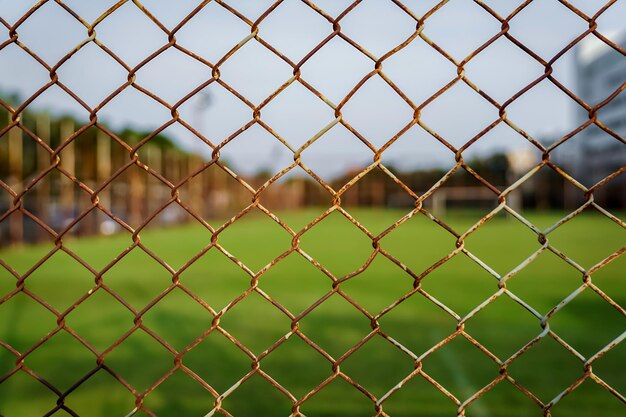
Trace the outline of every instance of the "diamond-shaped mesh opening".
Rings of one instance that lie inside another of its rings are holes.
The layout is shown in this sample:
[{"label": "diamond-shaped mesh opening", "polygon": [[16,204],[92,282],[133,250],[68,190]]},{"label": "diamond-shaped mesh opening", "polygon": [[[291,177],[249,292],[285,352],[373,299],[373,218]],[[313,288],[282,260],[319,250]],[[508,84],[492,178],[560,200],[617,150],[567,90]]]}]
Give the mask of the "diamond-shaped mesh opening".
[{"label": "diamond-shaped mesh opening", "polygon": [[[512,23],[510,31],[511,35],[545,60],[549,60],[578,36],[587,29],[585,21],[573,13],[560,2],[550,2],[540,7],[536,4],[530,4],[523,9],[515,18]],[[532,21],[537,22],[534,26],[535,30],[530,33],[521,29]],[[561,30],[556,32],[557,23]],[[550,16],[550,20],[541,17],[544,16]]]},{"label": "diamond-shaped mesh opening", "polygon": [[592,276],[593,283],[597,286],[610,297],[611,297],[621,305],[626,304],[624,297],[621,293],[621,273],[626,267],[626,257],[622,255],[614,259],[609,263],[605,265],[600,269],[594,272]]},{"label": "diamond-shaped mesh opening", "polygon": [[507,118],[513,123],[518,126],[523,126],[524,131],[533,137],[541,137],[544,132],[557,129],[562,130],[566,129],[564,123],[557,122],[565,119],[572,108],[578,105],[562,91],[548,80],[544,80],[539,83],[514,100],[507,108]]},{"label": "diamond-shaped mesh opening", "polygon": [[416,375],[402,385],[402,388],[396,391],[387,398],[382,405],[383,409],[387,414],[400,416],[409,415],[414,412],[416,403],[421,404],[420,409],[429,416],[438,417],[453,415],[457,412],[458,407],[454,402],[421,375]]},{"label": "diamond-shaped mesh opening", "polygon": [[264,40],[280,51],[295,63],[299,61],[332,32],[332,27],[326,20],[307,5],[296,0],[288,0],[281,3],[260,25]]},{"label": "diamond-shaped mesh opening", "polygon": [[619,392],[622,392],[626,387],[626,378],[622,371],[620,365],[625,360],[626,354],[626,345],[622,343],[619,343],[611,349],[599,359],[593,363],[593,372],[596,375]]},{"label": "diamond-shaped mesh opening", "polygon": [[611,413],[613,409],[619,408],[623,407],[623,403],[616,397],[603,387],[596,383],[591,379],[587,379],[572,392],[556,404],[552,409],[552,415],[576,414],[584,417],[596,415],[598,413]]},{"label": "diamond-shaped mesh opening", "polygon": [[542,75],[544,70],[539,63],[511,42],[505,38],[500,38],[471,60],[466,67],[468,78],[491,97],[502,104],[516,93]]},{"label": "diamond-shaped mesh opening", "polygon": [[513,293],[540,313],[545,314],[582,284],[582,274],[552,252],[545,251],[540,254],[521,270],[507,281],[507,288]]},{"label": "diamond-shaped mesh opening", "polygon": [[[464,168],[460,168],[446,179],[443,185],[429,191],[428,196],[423,202],[423,208],[445,224],[441,224],[445,229],[454,231],[460,235],[485,218],[498,204],[498,193]],[[434,184],[428,184],[431,188]],[[491,184],[494,188],[496,184]]]},{"label": "diamond-shaped mesh opening", "polygon": [[191,343],[205,331],[211,327],[211,321],[213,317],[205,308],[186,293],[179,289],[175,288],[142,316],[142,323],[161,337],[169,344],[179,351]]},{"label": "diamond-shaped mesh opening", "polygon": [[7,76],[12,75],[16,78],[20,74],[28,74],[28,82],[21,82],[20,89],[22,99],[28,98],[32,95],[49,81],[49,73],[35,59],[30,56],[21,48],[12,43],[3,48],[0,54],[0,64],[3,68],[3,72],[6,71]]},{"label": "diamond-shaped mesh opening", "polygon": [[[327,275],[320,271],[306,259],[299,254],[293,253],[280,261],[263,274],[260,279],[260,287],[273,299],[289,310],[292,314],[297,315],[309,307],[331,290],[332,286],[332,281]],[[301,289],[296,295],[291,289],[294,285]],[[297,275],[293,274],[293,271],[298,271]]]},{"label": "diamond-shaped mesh opening", "polygon": [[[103,352],[121,338],[124,333],[132,328],[134,316],[125,306],[103,289],[98,289],[85,299],[73,310],[66,317],[66,324],[82,338],[87,343],[99,352]],[[106,311],[106,315],[96,313]]]},{"label": "diamond-shaped mesh opening", "polygon": [[[301,155],[302,163],[324,181],[338,191],[345,183],[351,179],[350,173],[362,169],[372,161],[373,152],[361,140],[341,124],[337,124],[306,148]],[[346,167],[349,168],[346,173]]]},{"label": "diamond-shaped mesh opening", "polygon": [[[181,45],[208,60],[212,63],[216,63],[242,39],[249,34],[249,27],[241,20],[221,6],[217,3],[210,2],[204,6],[202,10],[197,14],[177,32],[177,42]],[[211,42],[206,42],[206,39],[211,39]]]},{"label": "diamond-shaped mesh opening", "polygon": [[395,302],[407,293],[413,288],[413,278],[394,263],[383,255],[377,255],[366,270],[348,280],[341,283],[340,287],[343,292],[373,315],[375,315],[382,310]]},{"label": "diamond-shaped mesh opening", "polygon": [[[444,336],[453,333],[457,325],[456,320],[445,311],[421,294],[414,294],[396,306],[379,319],[382,332],[416,355],[420,355],[442,340]],[[405,331],[405,327],[410,322],[412,331]]]},{"label": "diamond-shaped mesh opening", "polygon": [[[460,61],[468,56],[500,31],[499,22],[470,0],[463,0],[448,4],[439,10],[426,20],[424,31],[425,35],[442,48],[455,60]],[[454,36],[450,36],[449,29],[452,23],[455,27]]]},{"label": "diamond-shaped mesh opening", "polygon": [[[147,225],[142,231],[141,238],[141,243],[154,253],[159,253],[168,252],[169,255],[161,258],[169,265],[176,270],[186,264],[206,247],[210,244],[212,235],[211,231],[205,227],[199,225],[197,219],[176,203],[169,205],[154,218]],[[169,230],[164,233],[162,225],[170,224],[175,222],[171,219],[175,214],[177,222],[190,223],[183,226],[177,226]],[[171,239],[178,238],[182,234],[188,238],[180,242],[175,251],[167,251],[171,244]]]},{"label": "diamond-shaped mesh opening", "polygon": [[[239,49],[220,68],[223,80],[257,106],[275,91],[292,76],[292,71],[287,64],[258,42],[254,40],[250,40]],[[255,63],[253,68],[248,65],[249,61]]]},{"label": "diamond-shaped mesh opening", "polygon": [[373,69],[373,62],[340,37],[335,36],[313,55],[302,67],[304,77],[311,85],[332,102],[336,104],[340,103],[363,77]]},{"label": "diamond-shaped mesh opening", "polygon": [[[69,88],[91,107],[95,107],[127,81],[127,73],[121,65],[120,65],[98,46],[93,43],[89,43],[82,48],[69,60],[60,67],[58,73],[60,81]],[[106,72],[106,77],[100,77],[96,71],[85,69],[90,67],[96,68],[100,71]]]},{"label": "diamond-shaped mesh opening", "polygon": [[299,148],[325,128],[335,117],[331,108],[300,83],[292,83],[264,108],[263,113],[264,119],[271,128],[294,148]]},{"label": "diamond-shaped mesh opening", "polygon": [[[46,302],[59,311],[64,311],[68,308],[95,286],[94,277],[91,272],[82,265],[73,259],[63,251],[57,251],[32,273],[26,280],[27,288],[34,293],[45,297]],[[73,278],[72,281],[64,279],[67,275]]]},{"label": "diamond-shaped mesh opening", "polygon": [[291,392],[296,398],[300,399],[332,375],[332,364],[318,352],[299,337],[294,335],[284,342],[261,362],[261,369],[268,374],[280,384]]},{"label": "diamond-shaped mesh opening", "polygon": [[542,409],[520,390],[507,380],[503,380],[488,391],[486,394],[470,404],[467,408],[467,415],[489,415],[493,414],[498,415],[503,413],[507,415],[516,415],[518,416],[540,414]]},{"label": "diamond-shaped mesh opening", "polygon": [[180,277],[182,285],[189,289],[215,310],[218,311],[227,305],[250,287],[251,276],[239,266],[215,248],[212,248],[183,271],[181,272]]},{"label": "diamond-shaped mesh opening", "polygon": [[404,41],[415,32],[415,21],[401,9],[386,2],[365,2],[360,4],[341,20],[342,30],[346,35],[361,45],[364,49],[369,51],[378,58]]},{"label": "diamond-shaped mesh opening", "polygon": [[[82,41],[87,37],[87,32],[81,23],[56,3],[43,4],[20,26],[19,31],[20,41],[50,65],[54,65]],[[48,47],[52,43],[56,44],[55,48]]]},{"label": "diamond-shaped mesh opening", "polygon": [[350,125],[374,147],[379,148],[400,132],[413,118],[413,109],[380,77],[375,75],[367,80],[363,86],[354,94],[342,110],[344,121]]},{"label": "diamond-shaped mesh opening", "polygon": [[276,412],[282,415],[288,415],[291,410],[292,404],[288,397],[286,396],[267,380],[257,373],[251,376],[230,395],[223,401],[222,408],[233,415],[242,416],[246,416],[267,415]]},{"label": "diamond-shaped mesh opening", "polygon": [[[373,169],[348,188],[342,195],[342,200],[346,206],[346,210],[364,227],[375,235],[379,235],[395,222],[394,215],[400,217],[403,213],[388,208],[403,207],[407,212],[415,206],[416,194],[404,184],[390,172],[379,167]],[[347,206],[369,207],[373,208],[359,213],[358,209]]]},{"label": "diamond-shaped mesh opening", "polygon": [[422,287],[425,291],[460,315],[467,314],[497,291],[498,283],[494,276],[484,269],[473,260],[464,254],[457,254],[423,278]]},{"label": "diamond-shaped mesh opening", "polygon": [[548,319],[552,330],[579,352],[586,357],[590,357],[623,333],[626,323],[626,315],[612,306],[602,297],[590,289],[586,289]]},{"label": "diamond-shaped mesh opening", "polygon": [[[290,321],[287,315],[286,315],[269,301],[264,298],[254,291],[248,295],[232,307],[220,320],[220,326],[247,348],[255,354],[259,354],[271,346],[283,336],[291,330]],[[263,317],[262,322],[257,318]]]},{"label": "diamond-shaped mesh opening", "polygon": [[477,230],[465,239],[466,247],[472,254],[476,256],[500,274],[504,275],[520,264],[527,258],[541,247],[536,234],[515,218],[505,212],[501,212],[487,221]]},{"label": "diamond-shaped mesh opening", "polygon": [[456,337],[426,357],[423,361],[423,371],[443,386],[451,393],[460,399],[465,400],[473,395],[494,379],[497,372],[498,365],[474,345],[462,336]]},{"label": "diamond-shaped mesh opening", "polygon": [[209,411],[214,400],[213,396],[197,381],[183,371],[179,370],[171,375],[153,391],[146,396],[143,406],[158,415],[174,415],[178,413],[184,413],[188,415],[203,415]]},{"label": "diamond-shaped mesh opening", "polygon": [[313,310],[299,321],[299,329],[311,340],[336,359],[353,347],[371,332],[370,322],[364,314],[359,311],[351,304],[338,294],[334,294]]},{"label": "diamond-shaped mesh opening", "polygon": [[173,355],[153,337],[141,329],[138,329],[125,339],[105,356],[105,364],[113,371],[140,393],[155,383],[172,368],[174,359]]},{"label": "diamond-shaped mesh opening", "polygon": [[[416,104],[421,104],[455,78],[457,74],[455,66],[448,60],[420,38],[414,40],[396,54],[389,57],[384,64],[384,71],[403,92]],[[428,60],[428,67],[421,64]],[[416,78],[421,79],[419,83],[414,82]]]},{"label": "diamond-shaped mesh opening", "polygon": [[510,376],[544,402],[548,402],[583,375],[583,363],[551,337],[546,336],[519,357],[508,366],[508,372]]},{"label": "diamond-shaped mesh opening", "polygon": [[[447,142],[458,149],[497,119],[497,109],[469,87],[463,83],[458,82],[423,109],[420,119],[422,123],[442,137]],[[461,118],[460,114],[472,115],[468,118]],[[463,122],[450,123],[450,120],[462,120]]]},{"label": "diamond-shaped mesh opening", "polygon": [[220,149],[220,160],[239,175],[254,188],[259,187],[293,162],[293,154],[289,148],[269,132],[259,125],[255,124],[234,138]]},{"label": "diamond-shaped mesh opening", "polygon": [[218,144],[227,138],[252,119],[252,114],[251,109],[242,101],[218,83],[213,82],[180,106],[179,111],[181,118],[214,144]]},{"label": "diamond-shaped mesh opening", "polygon": [[[224,249],[237,257],[245,265],[253,270],[257,271],[273,261],[291,247],[291,236],[284,228],[258,209],[246,213],[246,215],[230,225],[219,234],[218,242]],[[259,245],[263,241],[272,242],[266,245]],[[247,245],[241,245],[245,241]]]},{"label": "diamond-shaped mesh opening", "polygon": [[[332,212],[312,228],[302,235],[300,247],[324,267],[337,277],[342,276],[357,270],[365,264],[372,252],[371,240],[362,231],[339,212]],[[342,256],[337,256],[338,252]]]},{"label": "diamond-shaped mesh opening", "polygon": [[[94,413],[99,413],[102,415],[122,415],[129,412],[134,409],[135,398],[127,388],[110,374],[106,371],[101,369],[84,381],[64,400],[64,404],[79,415]],[[104,390],[106,390],[107,402],[100,402],[98,397]]]},{"label": "diamond-shaped mesh opening", "polygon": [[[506,294],[502,294],[494,301],[480,310],[466,324],[465,330],[490,351],[501,359],[506,360],[529,342],[541,332],[540,321],[522,306]],[[516,332],[512,335],[508,329],[515,328]]]},{"label": "diamond-shaped mesh opening", "polygon": [[[172,105],[182,98],[186,94],[210,78],[210,68],[174,48],[169,48],[152,59],[137,72],[137,83],[154,94],[160,97],[168,103]],[[173,84],[166,81],[173,76],[182,82]],[[186,64],[181,65],[182,61]]]},{"label": "diamond-shaped mesh opening", "polygon": [[374,405],[372,401],[355,387],[340,377],[336,377],[328,384],[302,404],[300,408],[301,412],[306,415],[331,415],[334,413],[355,413],[358,415],[374,415]]},{"label": "diamond-shaped mesh opening", "polygon": [[[129,3],[125,3],[100,23],[97,27],[97,37],[104,44],[116,55],[125,62],[132,68],[156,51],[165,44],[167,43],[167,35],[144,14],[135,4]],[[125,23],[132,19],[132,26]],[[125,41],[130,38],[134,39],[132,43]]]},{"label": "diamond-shaped mesh opening", "polygon": [[349,356],[341,365],[341,370],[357,383],[379,398],[392,388],[413,370],[414,361],[411,357],[383,338],[376,336],[369,340],[356,351]]},{"label": "diamond-shaped mesh opening", "polygon": [[120,296],[134,308],[140,310],[167,288],[171,285],[172,280],[171,275],[165,268],[154,260],[145,252],[139,248],[134,248],[117,262],[103,274],[103,283]]},{"label": "diamond-shaped mesh opening", "polygon": [[22,292],[19,292],[7,300],[0,304],[0,312],[5,319],[2,323],[0,339],[19,352],[23,352],[36,344],[56,328],[56,317],[48,310],[33,299]]},{"label": "diamond-shaped mesh opening", "polygon": [[51,384],[62,391],[67,390],[96,367],[96,356],[70,334],[62,330],[54,335],[43,344],[28,355],[25,360],[25,365]]},{"label": "diamond-shaped mesh opening", "polygon": [[[585,267],[591,267],[605,258],[620,248],[620,242],[623,242],[626,237],[626,229],[617,225],[610,219],[594,209],[589,209],[584,211],[566,223],[560,226],[548,235],[551,244],[563,252],[570,258]],[[577,247],[571,243],[584,238],[587,243],[584,247]]]},{"label": "diamond-shaped mesh opening", "polygon": [[193,347],[183,358],[183,364],[196,374],[220,394],[224,392],[248,373],[251,368],[252,359],[245,353],[218,331],[214,330],[198,344]]},{"label": "diamond-shaped mesh opening", "polygon": [[[132,87],[128,87],[123,90],[103,106],[100,115],[104,120],[111,119],[120,114],[124,115],[123,123],[128,125],[128,127],[133,129],[136,136],[145,133],[140,137],[135,139],[140,140],[147,136],[156,127],[167,122],[171,119],[171,115],[167,108],[140,91]],[[128,155],[125,155],[124,163],[129,160]],[[128,135],[123,135],[124,131],[122,131],[123,138],[125,141]]]},{"label": "diamond-shaped mesh opening", "polygon": [[[3,400],[0,406],[0,412],[4,415],[8,416],[13,415],[18,415],[25,412],[34,415],[44,415],[48,412],[53,409],[58,398],[56,394],[35,378],[23,371],[19,371],[1,384],[0,385],[0,396]],[[37,398],[37,401],[20,401],[19,393],[23,392],[28,393],[29,398]]]}]

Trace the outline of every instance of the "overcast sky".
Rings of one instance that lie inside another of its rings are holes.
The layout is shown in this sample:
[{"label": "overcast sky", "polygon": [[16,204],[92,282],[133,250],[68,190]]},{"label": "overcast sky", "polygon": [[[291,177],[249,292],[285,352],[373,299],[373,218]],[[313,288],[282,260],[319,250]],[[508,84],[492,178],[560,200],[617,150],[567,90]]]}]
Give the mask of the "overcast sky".
[{"label": "overcast sky", "polygon": [[[501,103],[543,73],[543,67],[508,40],[502,38],[466,64],[466,75],[473,83]],[[343,118],[376,146],[381,146],[413,118],[413,110],[377,75],[365,84],[343,109]],[[427,20],[423,33],[459,61],[500,30],[500,23],[471,0],[452,0]],[[536,0],[511,21],[511,34],[547,61],[589,26],[586,22],[555,0]],[[421,120],[455,146],[460,146],[496,119],[498,110],[461,82],[424,109]],[[383,63],[383,71],[417,105],[424,101],[456,76],[456,67],[419,37]],[[341,31],[378,57],[405,40],[415,29],[415,22],[390,0],[365,0],[341,21]],[[333,30],[331,25],[299,0],[285,0],[259,27],[259,35],[296,63]],[[262,110],[262,119],[297,149],[335,118],[332,109],[296,82]],[[336,105],[375,63],[337,36],[302,66],[302,77]],[[220,66],[221,78],[256,105],[292,76],[292,69],[253,39]],[[146,17],[130,0],[96,27],[96,37],[132,67],[167,42],[167,35]],[[250,33],[250,27],[218,4],[211,2],[175,35],[179,44],[214,63]],[[574,102],[546,80],[508,106],[508,117],[533,136],[554,135],[574,128]],[[126,81],[127,71],[91,42],[58,69],[59,79],[93,107]],[[18,29],[19,40],[52,65],[88,35],[86,29],[57,4],[50,0]],[[208,67],[172,48],[138,71],[136,82],[172,104],[212,76]],[[205,108],[197,97],[180,107],[181,117],[217,144],[252,118],[252,110],[215,82],[205,90],[211,102]],[[371,160],[371,152],[344,128],[338,124],[302,154],[304,162],[327,178]],[[293,160],[289,150],[256,125],[224,148],[223,154],[240,172],[249,173],[260,168],[278,169]],[[131,86],[99,111],[99,119],[117,128],[128,126],[152,130],[170,119],[169,111]],[[453,154],[416,125],[385,152],[383,160],[405,169],[453,163]],[[49,74],[34,60],[12,43],[0,51],[0,92],[17,92],[26,99],[49,80]],[[503,123],[466,151],[468,156],[527,147],[525,140]],[[167,27],[172,28],[200,2],[196,0],[145,0],[141,3]],[[55,85],[32,103],[32,107],[86,118],[87,112]],[[598,20],[600,33],[612,34],[626,27],[626,1],[619,0]],[[65,0],[66,4],[91,23],[115,1]],[[557,60],[553,73],[563,84],[576,92],[574,50]],[[0,16],[11,25],[36,2],[27,0],[0,0]],[[264,0],[233,0],[226,2],[253,21],[273,2]],[[164,132],[191,148],[208,155],[211,151],[179,124]],[[319,0],[314,2],[334,17],[352,2],[343,0]],[[431,0],[408,0],[404,3],[419,17],[437,2]],[[569,1],[586,13],[594,14],[606,1],[592,0]],[[484,2],[505,15],[523,1],[495,0]],[[8,38],[8,30],[1,31],[0,43]]]}]

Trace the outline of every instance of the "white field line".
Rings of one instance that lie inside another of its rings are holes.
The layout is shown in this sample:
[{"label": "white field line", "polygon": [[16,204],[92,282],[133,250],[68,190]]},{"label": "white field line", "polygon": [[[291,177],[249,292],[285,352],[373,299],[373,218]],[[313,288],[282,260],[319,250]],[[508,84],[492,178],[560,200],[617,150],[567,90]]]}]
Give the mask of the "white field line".
[{"label": "white field line", "polygon": [[[465,397],[469,397],[476,393],[479,389],[473,386],[467,375],[463,370],[462,363],[453,352],[451,349],[445,349],[445,346],[439,350],[440,354],[444,359],[443,363],[447,370],[453,377],[455,382],[460,388]],[[470,417],[491,417],[491,414],[485,406],[479,402],[472,403],[472,408],[475,415]],[[431,339],[434,344],[439,343],[444,337],[434,330],[431,334]]]}]

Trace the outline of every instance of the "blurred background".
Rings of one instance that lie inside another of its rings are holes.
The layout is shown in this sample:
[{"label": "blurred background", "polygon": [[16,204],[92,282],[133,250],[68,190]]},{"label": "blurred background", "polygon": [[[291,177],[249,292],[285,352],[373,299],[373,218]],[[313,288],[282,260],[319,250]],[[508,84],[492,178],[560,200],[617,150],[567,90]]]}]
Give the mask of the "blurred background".
[{"label": "blurred background", "polygon": [[[5,44],[0,54],[0,91],[6,104],[22,110],[22,122],[55,149],[77,131],[77,138],[60,152],[63,168],[91,187],[99,185],[128,161],[128,152],[119,141],[132,145],[149,138],[139,150],[140,159],[175,183],[210,160],[215,147],[220,145],[220,160],[256,188],[292,163],[295,151],[336,119],[334,109],[363,77],[374,69],[374,61],[404,41],[415,31],[415,21],[401,8],[384,1],[363,2],[341,20],[341,31],[371,53],[370,58],[337,35],[303,63],[299,77],[327,100],[327,104],[297,80],[291,84],[260,110],[263,124],[248,125],[257,106],[292,77],[293,68],[253,38],[222,63],[220,59],[250,32],[249,24],[219,4],[210,2],[175,33],[177,44],[145,62],[141,62],[168,43],[167,33],[197,6],[194,1],[183,1],[174,8],[166,1],[148,1],[144,6],[164,27],[160,28],[136,5],[128,1],[96,26],[96,38],[113,53],[134,70],[134,84],[111,96],[127,82],[129,71],[92,41],[54,69],[59,81],[77,97],[50,83],[50,72],[16,43]],[[464,68],[464,77],[506,110],[508,120],[546,148],[564,138],[570,138],[551,153],[552,160],[588,188],[621,167],[625,160],[623,140],[626,105],[621,93],[596,113],[599,121],[622,139],[592,125],[576,130],[590,120],[587,110],[547,78],[517,97],[518,92],[545,73],[545,63],[586,30],[589,24],[557,1],[530,4],[512,19],[509,33],[537,56],[532,56],[503,36],[471,58]],[[542,151],[504,122],[484,132],[497,119],[499,109],[460,80],[430,102],[430,98],[458,76],[456,65],[500,31],[500,22],[471,0],[448,3],[429,18],[422,33],[445,51],[446,56],[418,37],[383,62],[382,71],[416,107],[425,104],[419,121],[456,149],[480,136],[463,151],[464,160],[495,187],[505,187],[541,161]],[[381,155],[382,164],[415,191],[422,194],[455,165],[454,152],[413,121],[414,109],[378,75],[372,76],[341,109],[343,123],[335,124],[301,153],[301,162],[336,190],[374,161],[374,150],[387,145]],[[562,86],[590,105],[596,105],[624,85],[625,57],[591,33],[552,62],[551,74]],[[286,0],[258,25],[262,38],[295,64],[333,31],[332,24],[304,3]],[[19,42],[52,67],[86,37],[86,28],[58,4],[48,1],[19,25]],[[102,189],[100,196],[124,220],[144,218],[169,197],[170,190],[148,174],[136,179],[131,168]],[[23,186],[50,164],[50,154],[16,127],[5,133],[0,150],[0,178],[8,184]],[[23,201],[35,212],[46,209],[53,225],[66,224],[90,197],[53,170]],[[250,193],[215,166],[184,185],[197,190],[195,207],[209,217],[231,214],[227,208],[250,199]],[[516,199],[527,208],[575,208],[584,201],[583,194],[551,169],[545,169],[525,183]],[[298,165],[262,194],[267,203],[288,208],[329,204],[330,194]],[[376,169],[348,191],[344,203],[381,206],[412,206],[412,199],[384,173]],[[623,47],[625,6],[619,1],[597,20],[599,33]],[[624,207],[624,180],[618,177],[597,192],[595,199],[610,207]],[[115,2],[69,2],[65,3],[89,23]],[[9,26],[32,7],[31,2],[2,1],[2,17]],[[257,19],[272,2],[237,3],[237,10],[250,21]],[[114,230],[117,226],[105,217],[83,221],[82,233]],[[445,184],[452,187],[482,186],[462,170]],[[430,199],[439,208],[448,198],[453,205],[469,203],[462,192],[452,190],[453,195]],[[188,96],[209,80],[216,62],[222,80],[242,97],[214,82]],[[516,1],[486,3],[504,17],[519,5]],[[332,17],[338,15],[350,2],[342,1],[318,5]],[[94,127],[80,130],[90,119],[90,109],[97,109],[97,121],[118,139]],[[437,2],[410,2],[407,6],[419,17]],[[592,15],[604,2],[594,1],[575,5]],[[151,187],[151,202],[131,198]],[[2,107],[4,127],[12,116]],[[164,222],[183,215],[171,210]],[[11,199],[5,192],[2,203],[5,211]],[[173,120],[171,107],[175,106],[180,118]],[[25,238],[32,240],[36,232],[26,231]],[[200,208],[200,194],[207,196]]]}]

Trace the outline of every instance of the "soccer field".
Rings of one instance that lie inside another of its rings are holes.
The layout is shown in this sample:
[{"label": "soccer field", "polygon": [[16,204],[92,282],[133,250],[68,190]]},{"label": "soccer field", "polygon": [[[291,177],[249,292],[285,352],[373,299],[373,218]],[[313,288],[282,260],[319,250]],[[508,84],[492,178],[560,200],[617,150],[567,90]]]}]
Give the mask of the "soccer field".
[{"label": "soccer field", "polygon": [[[25,287],[62,315],[62,320],[21,292],[0,305],[0,376],[14,371],[18,352],[24,354],[50,332],[57,332],[24,358],[24,365],[60,390],[57,394],[22,369],[0,384],[0,415],[7,417],[40,416],[55,408],[60,394],[70,389],[63,401],[75,414],[92,417],[126,416],[134,407],[135,396],[103,369],[75,388],[74,384],[96,367],[98,358],[141,394],[175,366],[175,351],[184,365],[220,394],[229,392],[221,407],[235,417],[289,416],[294,402],[257,373],[232,392],[227,390],[251,370],[252,357],[216,329],[196,344],[192,343],[212,326],[213,314],[181,289],[175,288],[139,318],[100,287],[74,309],[66,310],[95,286],[95,274],[59,250],[25,280]],[[495,356],[489,357],[461,334],[440,348],[425,355],[429,349],[457,330],[458,320],[418,292],[379,317],[380,331],[345,359],[341,356],[372,332],[373,321],[336,292],[300,319],[299,315],[333,289],[332,279],[294,251],[258,277],[258,288],[298,318],[298,330],[330,356],[326,358],[295,333],[259,361],[260,369],[300,400],[334,373],[330,357],[341,361],[337,369],[379,399],[416,369],[416,357],[420,357],[422,371],[450,392],[447,397],[420,373],[382,402],[382,410],[389,416],[456,416],[458,407],[453,398],[463,402],[500,375],[500,364],[542,332],[541,321],[505,294],[464,323],[464,331]],[[261,212],[247,215],[220,233],[217,243],[246,266],[241,268],[214,247],[179,273],[180,283],[218,312],[247,290],[256,272],[292,247],[292,236]],[[626,331],[626,317],[589,287],[549,319],[550,330],[587,359]],[[506,367],[508,374],[546,404],[585,374],[583,359],[576,356],[548,335]],[[301,236],[299,247],[338,279],[364,266],[374,251],[371,239],[336,211]],[[421,288],[462,318],[498,291],[498,280],[461,251],[422,279]],[[546,249],[507,283],[506,287],[543,316],[582,284],[583,273]],[[465,248],[502,277],[542,247],[536,234],[517,220],[497,215],[465,240]],[[587,270],[626,244],[626,230],[602,215],[586,212],[547,235],[550,244]],[[293,319],[254,291],[224,312],[218,326],[258,356],[291,331]],[[456,237],[419,213],[380,240],[380,247],[418,275],[456,248]],[[172,273],[136,247],[102,275],[102,282],[138,312],[172,284]],[[379,252],[365,271],[339,284],[340,290],[373,317],[414,289],[414,278]],[[143,405],[158,416],[204,416],[211,410],[216,399],[194,379],[179,369],[147,395]],[[199,225],[141,231],[141,242],[176,272],[211,242],[211,233]],[[339,376],[299,406],[305,416],[375,416],[375,402]],[[623,416],[626,405],[589,378],[552,408],[552,417]],[[466,416],[543,416],[540,406],[505,379],[467,407]],[[105,237],[68,240],[66,246],[99,272],[133,242],[128,234]],[[592,275],[592,282],[619,305],[626,306],[626,256],[620,256]],[[626,393],[626,346],[623,342],[592,364],[593,373],[621,393]],[[54,247],[42,245],[0,250],[0,259],[22,275]],[[400,210],[349,209],[356,219],[376,236],[406,213]],[[324,211],[312,209],[278,214],[296,233]],[[482,216],[477,213],[451,214],[444,220],[461,234]],[[543,231],[563,215],[527,213],[527,218]],[[3,296],[15,290],[15,277],[0,267],[0,291]],[[146,327],[168,344],[170,351],[141,328],[127,336],[136,323]],[[70,329],[96,350],[91,351],[70,334]],[[386,340],[381,333],[404,347],[405,351]],[[125,338],[115,349],[108,348],[121,338]],[[62,410],[54,416],[72,415]]]}]

